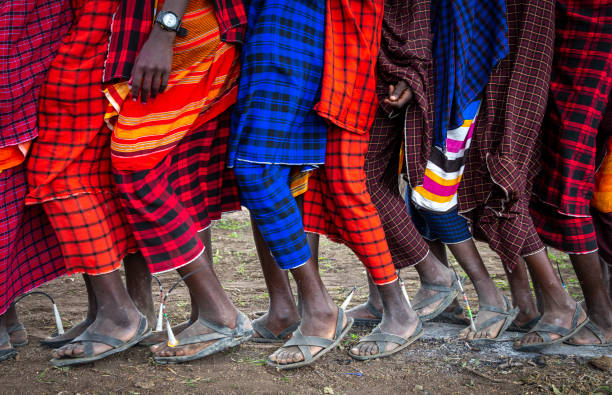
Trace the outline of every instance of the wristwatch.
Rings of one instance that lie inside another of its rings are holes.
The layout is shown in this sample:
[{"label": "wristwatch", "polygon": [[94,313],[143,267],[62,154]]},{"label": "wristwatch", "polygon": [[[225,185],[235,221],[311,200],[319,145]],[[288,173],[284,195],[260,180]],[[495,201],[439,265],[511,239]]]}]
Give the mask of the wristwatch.
[{"label": "wristwatch", "polygon": [[156,15],[155,23],[159,24],[163,30],[176,32],[177,35],[181,37],[185,37],[188,33],[187,29],[181,27],[181,19],[174,13],[170,11],[161,11]]}]

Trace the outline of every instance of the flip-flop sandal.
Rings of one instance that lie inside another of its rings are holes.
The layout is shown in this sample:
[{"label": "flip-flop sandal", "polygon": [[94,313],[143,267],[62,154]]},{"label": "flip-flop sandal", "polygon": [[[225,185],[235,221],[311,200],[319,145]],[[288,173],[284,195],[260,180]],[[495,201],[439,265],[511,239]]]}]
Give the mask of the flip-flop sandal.
[{"label": "flip-flop sandal", "polygon": [[[517,351],[538,351],[545,347],[563,342],[570,338],[589,322],[588,316],[583,322],[578,323],[582,310],[582,306],[578,303],[569,329],[554,325],[540,322],[529,332],[526,334],[536,333],[544,342],[521,345],[521,346],[513,348]],[[560,335],[558,339],[552,339],[549,333]]]},{"label": "flip-flop sandal", "polygon": [[49,348],[56,349],[61,347],[69,343],[75,339],[75,338],[76,337],[59,340],[53,340],[53,338],[59,336],[57,333],[54,333],[50,338],[46,339],[42,339],[38,342],[43,346]]},{"label": "flip-flop sandal", "polygon": [[252,324],[254,331],[258,333],[261,337],[251,337],[250,341],[258,343],[280,343],[285,342],[290,335],[299,327],[300,321],[296,322],[283,330],[277,336],[266,327],[258,319],[253,321],[252,320]]},{"label": "flip-flop sandal", "polygon": [[[18,322],[18,323],[12,325],[8,327],[7,328],[7,332],[9,336],[13,333],[19,331],[25,331],[25,328],[22,323]],[[12,342],[11,343],[13,347],[20,347],[25,346],[28,344],[28,340],[26,336],[26,340],[22,342],[18,343]],[[26,334],[27,336],[27,331]]]},{"label": "flip-flop sandal", "polygon": [[[339,307],[336,328],[333,339],[329,339],[316,336],[304,336],[299,328],[294,331],[292,337],[281,348],[297,346],[305,359],[299,362],[286,364],[280,364],[268,358],[266,362],[269,366],[282,370],[291,369],[310,365],[325,354],[336,347],[345,336],[347,335],[353,324],[353,318],[348,318],[346,324],[343,329],[342,324],[344,319],[345,313],[343,309]],[[310,346],[321,347],[323,348],[314,355],[310,352]]]},{"label": "flip-flop sandal", "polygon": [[154,357],[154,361],[159,364],[171,364],[187,362],[203,358],[231,347],[234,347],[250,339],[253,334],[253,328],[249,325],[250,321],[243,313],[239,312],[237,317],[236,326],[234,329],[214,323],[202,318],[197,319],[200,324],[213,330],[214,332],[202,335],[190,337],[178,340],[176,347],[213,341],[217,341],[196,353],[188,356]]},{"label": "flip-flop sandal", "polygon": [[[0,362],[4,361],[8,359],[13,358],[17,355],[16,349],[12,347],[8,349],[4,349],[0,350]],[[3,332],[1,336],[0,337],[0,344],[3,344],[10,343],[10,338],[6,332]]]},{"label": "flip-flop sandal", "polygon": [[[150,347],[158,344],[167,342],[167,332],[164,330],[160,331],[152,331],[151,334],[152,335],[159,333],[163,333],[166,337],[160,341],[156,342],[152,341],[147,341],[146,338],[137,344],[138,347]],[[188,321],[186,321],[176,326],[184,325],[183,324],[187,323],[189,324],[185,326],[185,328],[192,324]],[[181,332],[174,331],[175,336],[176,335]]]},{"label": "flip-flop sandal", "polygon": [[508,331],[513,332],[527,333],[534,328],[541,318],[541,315],[538,315],[538,316],[524,324],[518,325],[514,322],[512,323],[508,329]]},{"label": "flip-flop sandal", "polygon": [[600,343],[598,344],[580,344],[572,342],[571,338],[563,342],[566,344],[577,347],[608,347],[612,346],[612,340],[608,343],[604,333],[594,322],[590,321],[583,326],[592,332],[598,339]]},{"label": "flip-flop sandal", "polygon": [[353,358],[359,360],[368,360],[386,357],[396,353],[404,349],[416,341],[423,335],[424,331],[422,327],[422,322],[419,320],[416,328],[412,335],[406,339],[400,336],[383,332],[378,325],[368,336],[361,339],[359,343],[366,342],[375,342],[379,350],[385,350],[388,342],[399,344],[400,345],[392,350],[372,355],[363,355],[354,354],[349,350],[348,354]]},{"label": "flip-flop sandal", "polygon": [[500,338],[518,315],[520,311],[518,307],[513,309],[511,304],[506,296],[503,296],[506,306],[505,310],[495,306],[485,304],[479,305],[479,311],[487,311],[495,313],[499,315],[490,318],[476,327],[477,332],[485,329],[497,323],[504,319],[504,323],[497,335],[493,338],[480,338],[472,339],[471,342],[476,343],[490,343],[502,341]]},{"label": "flip-flop sandal", "polygon": [[421,287],[430,290],[437,291],[437,293],[422,300],[412,306],[413,310],[418,313],[418,311],[423,309],[438,301],[442,300],[442,302],[437,306],[435,310],[428,314],[418,316],[424,322],[431,320],[439,315],[450,305],[460,292],[459,280],[462,285],[465,280],[464,278],[459,279],[457,275],[453,273],[454,278],[450,287],[422,282]]},{"label": "flip-flop sandal", "polygon": [[374,319],[370,318],[353,318],[354,322],[354,326],[358,327],[362,327],[366,326],[366,327],[378,325],[382,319],[382,312],[372,305],[371,303],[367,302],[364,307],[375,317]]},{"label": "flip-flop sandal", "polygon": [[[55,358],[50,361],[54,366],[59,367],[78,365],[94,362],[126,350],[137,344],[143,338],[149,335],[151,331],[148,327],[146,316],[140,314],[140,319],[138,328],[136,333],[130,340],[125,341],[106,335],[90,332],[88,329],[69,343],[82,343],[85,345],[84,356],[74,358],[68,357],[59,359]],[[100,343],[108,345],[114,348],[94,356],[94,343]]]},{"label": "flip-flop sandal", "polygon": [[[459,304],[450,312],[444,311],[429,321],[440,323],[446,323],[460,325],[467,325],[470,323],[469,319],[465,317],[465,311],[463,307]],[[461,314],[463,318],[456,317]]]}]

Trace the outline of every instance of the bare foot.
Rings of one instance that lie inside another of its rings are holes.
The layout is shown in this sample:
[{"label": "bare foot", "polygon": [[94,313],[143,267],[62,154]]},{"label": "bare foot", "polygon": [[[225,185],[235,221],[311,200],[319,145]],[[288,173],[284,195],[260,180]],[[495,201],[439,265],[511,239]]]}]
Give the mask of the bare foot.
[{"label": "bare foot", "polygon": [[[474,321],[475,331],[469,326],[458,333],[458,338],[461,339],[471,340],[478,339],[493,339],[499,336],[501,330],[505,322],[504,316],[499,313],[480,308]],[[484,305],[489,305],[503,310],[504,311],[508,312],[512,309],[510,305],[507,305],[501,294],[497,293],[497,294],[485,301],[478,301]],[[500,320],[488,326],[483,327],[488,319],[500,317]]]},{"label": "bare foot", "polygon": [[[152,353],[157,357],[180,357],[193,355],[201,351],[219,340],[219,339],[209,341],[172,347],[167,344],[162,343],[151,348]],[[176,337],[178,341],[185,340],[189,338],[215,333],[215,331],[207,326],[199,320],[188,326],[178,335]],[[230,329],[235,329],[237,325],[238,315],[236,317],[231,325],[225,323],[217,324],[220,325],[226,326]],[[246,324],[246,328],[250,328],[250,322]]]},{"label": "bare foot", "polygon": [[[381,332],[395,335],[407,340],[414,335],[419,323],[419,318],[414,312],[410,316],[399,320],[388,317],[384,318],[378,328],[380,328]],[[362,341],[350,350],[352,354],[362,356],[376,355],[392,351],[401,345],[392,341],[386,341],[384,350],[380,350],[375,341]]]},{"label": "bare foot", "polygon": [[[99,314],[94,322],[86,329],[91,333],[111,336],[122,341],[127,341],[133,338],[137,333],[140,321],[140,316],[135,310],[132,316],[128,316],[129,321],[121,324],[115,323],[109,319],[105,319]],[[53,350],[52,355],[54,359],[67,358],[77,358],[84,355],[86,344],[77,342],[78,343],[69,343],[60,348]],[[98,355],[107,351],[114,347],[106,344],[93,342],[93,355]]]},{"label": "bare foot", "polygon": [[[382,311],[383,307],[374,305],[371,301],[369,301],[353,308],[348,310],[346,313],[347,316],[356,320],[380,320],[382,315]],[[370,310],[373,309],[379,313],[376,315]]]},{"label": "bare foot", "polygon": [[[419,317],[425,316],[435,311],[443,302],[445,298],[443,297],[436,301],[430,303],[420,308],[416,308],[420,305],[428,298],[441,293],[441,291],[431,289],[421,286],[412,301],[414,308]],[[434,285],[439,285],[447,287],[451,287],[454,278],[454,274],[450,269],[443,272],[443,274],[433,279],[428,279],[428,283]],[[443,292],[441,296],[446,296]]]},{"label": "bare foot", "polygon": [[[333,313],[324,316],[312,317],[309,319],[304,316],[299,328],[301,332],[304,336],[316,336],[332,340],[335,334],[339,309],[336,309]],[[271,362],[279,365],[283,365],[300,362],[304,360],[304,356],[297,346],[291,346],[287,347],[281,347],[268,357]],[[311,345],[309,348],[312,356],[314,356],[324,348]],[[342,327],[346,327],[347,319],[346,314],[343,318]]]},{"label": "bare foot", "polygon": [[[576,302],[572,301],[572,305],[571,305],[563,311],[552,310],[544,312],[539,322],[542,323],[558,326],[569,329],[577,306]],[[516,348],[527,345],[535,345],[544,342],[543,338],[535,332],[530,332],[514,343],[514,347]],[[578,324],[583,323],[587,318],[587,313],[582,309],[578,320]],[[560,339],[561,335],[553,333],[548,333],[552,340]]]},{"label": "bare foot", "polygon": [[[153,349],[157,350],[158,347],[162,347],[168,340],[167,331],[163,330],[161,331],[152,333],[141,341],[138,345],[145,346],[150,345],[153,352]],[[193,322],[190,320],[184,322],[172,327],[172,332],[177,335],[190,326]]]},{"label": "bare foot", "polygon": [[265,338],[254,328],[258,325],[254,323],[260,324],[271,332],[276,336],[278,336],[284,331],[300,321],[299,317],[291,319],[272,319],[269,313],[265,313],[264,315],[260,317],[253,321],[254,331],[252,338]]},{"label": "bare foot", "polygon": [[44,341],[53,342],[60,342],[64,341],[68,342],[82,334],[82,333],[93,323],[86,319],[77,324],[67,331],[61,335],[50,336],[46,338],[42,341],[44,345]]},{"label": "bare foot", "polygon": [[7,331],[10,337],[10,343],[15,347],[27,345],[28,341],[28,337],[27,332],[24,326],[19,322],[17,322],[11,325],[8,325]]}]

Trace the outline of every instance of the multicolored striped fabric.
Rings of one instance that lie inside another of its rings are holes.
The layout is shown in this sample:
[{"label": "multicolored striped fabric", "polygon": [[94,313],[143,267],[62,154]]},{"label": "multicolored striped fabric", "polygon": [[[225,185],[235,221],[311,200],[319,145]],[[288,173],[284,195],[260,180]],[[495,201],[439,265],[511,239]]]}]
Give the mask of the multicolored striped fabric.
[{"label": "multicolored striped fabric", "polygon": [[124,81],[109,87],[105,92],[110,104],[106,117],[107,122],[111,125],[113,132],[111,147],[113,166],[118,169],[135,171],[153,168],[170,152],[191,129],[216,117],[235,102],[237,91],[237,80],[240,70],[235,46],[220,41],[219,28],[212,1],[208,0],[193,0],[188,3],[182,24],[189,32],[186,37],[176,37],[174,44],[174,55],[167,90],[145,104],[138,101],[128,100],[131,96],[128,83]]},{"label": "multicolored striped fabric", "polygon": [[439,213],[456,212],[457,204],[457,192],[465,166],[465,155],[470,146],[481,100],[476,100],[468,105],[462,114],[463,124],[457,128],[446,132],[446,150],[433,146],[427,165],[423,183],[414,187],[411,196],[412,203],[419,209]]},{"label": "multicolored striped fabric", "polygon": [[190,131],[166,157],[152,169],[139,171],[125,171],[114,169],[114,179],[120,192],[121,202],[141,251],[147,262],[152,273],[157,273],[175,269],[189,263],[200,255],[205,247],[198,236],[198,232],[209,227],[212,221],[220,219],[223,212],[240,210],[237,185],[232,170],[226,167],[227,153],[227,143],[229,136],[230,109],[219,116]]},{"label": "multicolored striped fabric", "polygon": [[436,93],[434,97],[434,146],[445,147],[446,132],[460,127],[463,123],[463,115],[465,110],[483,91],[487,83],[490,72],[508,53],[506,9],[504,0],[435,0],[431,2],[433,41],[434,77],[434,88]]},{"label": "multicolored striped fabric", "polygon": [[293,1],[269,0],[251,0],[248,14],[248,26],[245,43],[242,49],[240,87],[232,121],[232,132],[229,151],[229,166],[233,167],[237,161],[271,164],[304,165],[319,165],[325,161],[325,141],[328,125],[312,109],[319,98],[324,56],[325,9],[323,1],[297,0]]}]

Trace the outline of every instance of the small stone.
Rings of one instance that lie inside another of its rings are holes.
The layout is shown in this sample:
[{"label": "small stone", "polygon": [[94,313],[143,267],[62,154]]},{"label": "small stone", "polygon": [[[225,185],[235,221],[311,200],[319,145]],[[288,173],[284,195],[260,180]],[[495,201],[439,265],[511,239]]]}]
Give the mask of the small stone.
[{"label": "small stone", "polygon": [[605,371],[612,371],[612,358],[611,358],[607,356],[602,356],[597,358],[593,358],[588,361],[589,365],[590,365],[600,370]]},{"label": "small stone", "polygon": [[414,390],[417,391],[423,391],[424,389],[425,388],[421,385],[415,385]]},{"label": "small stone", "polygon": [[333,395],[334,393],[334,392],[333,388],[329,387],[324,387],[324,394],[326,394]]}]

